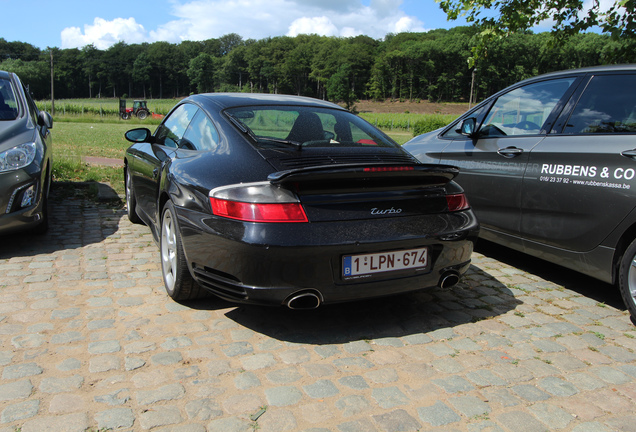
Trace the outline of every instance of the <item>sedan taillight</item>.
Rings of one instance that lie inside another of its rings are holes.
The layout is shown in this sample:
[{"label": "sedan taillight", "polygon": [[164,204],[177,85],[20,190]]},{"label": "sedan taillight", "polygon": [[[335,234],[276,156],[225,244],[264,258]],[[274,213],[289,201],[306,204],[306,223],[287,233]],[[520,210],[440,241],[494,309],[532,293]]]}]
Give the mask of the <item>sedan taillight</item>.
[{"label": "sedan taillight", "polygon": [[226,186],[214,189],[209,194],[212,211],[215,215],[232,219],[250,222],[286,223],[308,222],[304,209],[295,194],[288,190],[277,187],[267,182]]},{"label": "sedan taillight", "polygon": [[447,195],[446,197],[448,208],[450,212],[459,211],[468,209],[470,206],[466,197],[462,192],[461,194],[457,194]]}]

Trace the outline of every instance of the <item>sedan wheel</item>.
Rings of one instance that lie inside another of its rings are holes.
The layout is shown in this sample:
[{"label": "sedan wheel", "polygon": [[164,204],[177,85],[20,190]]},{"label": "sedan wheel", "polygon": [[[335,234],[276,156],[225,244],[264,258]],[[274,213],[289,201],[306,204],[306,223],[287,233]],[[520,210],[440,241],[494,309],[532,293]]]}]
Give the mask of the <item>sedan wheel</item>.
[{"label": "sedan wheel", "polygon": [[164,208],[161,223],[161,229],[160,248],[162,271],[165,287],[169,296],[176,300],[184,300],[193,299],[201,296],[200,289],[193,279],[188,269],[183,249],[175,211],[172,202],[168,201]]},{"label": "sedan wheel", "polygon": [[129,220],[133,223],[141,223],[141,220],[137,214],[136,211],[137,204],[132,182],[132,179],[128,169],[126,167],[125,176],[125,192],[127,208],[127,215]]},{"label": "sedan wheel", "polygon": [[619,288],[624,301],[631,315],[633,321],[636,323],[636,239],[629,246],[622,258],[619,269]]}]

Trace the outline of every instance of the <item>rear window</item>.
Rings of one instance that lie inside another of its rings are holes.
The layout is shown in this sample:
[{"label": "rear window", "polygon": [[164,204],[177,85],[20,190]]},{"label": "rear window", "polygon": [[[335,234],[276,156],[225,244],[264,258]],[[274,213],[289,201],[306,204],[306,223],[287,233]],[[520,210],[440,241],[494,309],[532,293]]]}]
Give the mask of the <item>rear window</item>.
[{"label": "rear window", "polygon": [[578,102],[564,130],[564,134],[624,133],[636,133],[636,75],[606,75],[593,77]]},{"label": "rear window", "polygon": [[17,118],[18,111],[18,107],[14,91],[10,81],[5,79],[0,79],[0,120],[13,120]]},{"label": "rear window", "polygon": [[396,143],[365,121],[349,112],[336,110],[312,107],[284,106],[258,106],[233,108],[224,111],[240,129],[251,136],[259,146],[265,147],[282,146],[313,147],[399,147]]}]

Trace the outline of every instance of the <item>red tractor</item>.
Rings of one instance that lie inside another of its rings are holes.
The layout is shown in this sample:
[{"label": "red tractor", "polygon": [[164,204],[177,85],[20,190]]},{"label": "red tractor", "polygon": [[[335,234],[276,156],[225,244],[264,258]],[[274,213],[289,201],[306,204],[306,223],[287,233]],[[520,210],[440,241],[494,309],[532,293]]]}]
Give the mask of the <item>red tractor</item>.
[{"label": "red tractor", "polygon": [[134,100],[132,108],[126,108],[126,99],[119,99],[119,109],[120,115],[122,119],[126,120],[130,119],[133,115],[137,117],[142,120],[146,119],[150,113],[148,109],[146,100]]}]

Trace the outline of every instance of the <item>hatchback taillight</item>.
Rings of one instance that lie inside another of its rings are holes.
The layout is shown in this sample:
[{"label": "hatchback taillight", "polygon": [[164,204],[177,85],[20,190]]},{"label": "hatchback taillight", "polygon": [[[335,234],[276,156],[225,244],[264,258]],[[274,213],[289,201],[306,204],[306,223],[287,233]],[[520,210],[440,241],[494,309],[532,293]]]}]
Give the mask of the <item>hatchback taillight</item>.
[{"label": "hatchback taillight", "polygon": [[450,212],[465,210],[471,207],[470,206],[466,197],[462,192],[461,194],[446,195],[447,205],[448,203],[448,208]]},{"label": "hatchback taillight", "polygon": [[304,209],[295,194],[288,190],[277,187],[267,182],[226,186],[214,189],[209,194],[212,211],[215,215],[232,219],[250,222],[289,223],[308,222]]}]

